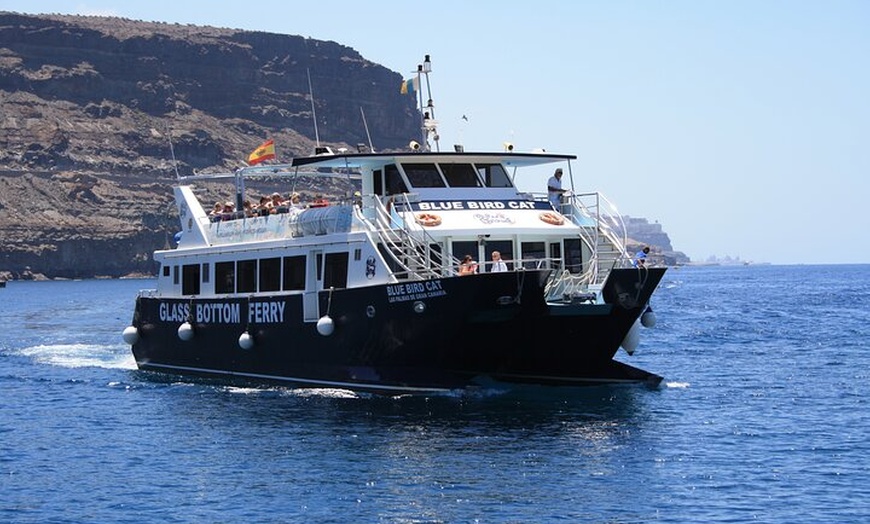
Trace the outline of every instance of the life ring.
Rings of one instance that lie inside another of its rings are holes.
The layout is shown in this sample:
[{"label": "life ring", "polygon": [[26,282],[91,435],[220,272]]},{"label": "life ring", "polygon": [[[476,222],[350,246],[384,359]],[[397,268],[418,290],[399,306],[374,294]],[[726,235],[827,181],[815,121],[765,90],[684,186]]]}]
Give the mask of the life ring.
[{"label": "life ring", "polygon": [[560,226],[564,224],[564,218],[561,216],[553,212],[543,212],[539,215],[539,219],[549,224],[554,225]]},{"label": "life ring", "polygon": [[418,223],[425,227],[432,227],[440,225],[442,221],[441,217],[438,215],[430,213],[418,213],[415,218]]}]

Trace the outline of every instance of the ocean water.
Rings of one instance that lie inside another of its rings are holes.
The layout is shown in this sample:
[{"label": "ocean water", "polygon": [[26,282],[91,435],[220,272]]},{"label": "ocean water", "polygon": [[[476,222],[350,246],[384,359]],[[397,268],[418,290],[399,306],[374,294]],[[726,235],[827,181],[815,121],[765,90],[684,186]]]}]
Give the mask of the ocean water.
[{"label": "ocean water", "polygon": [[637,354],[618,358],[666,377],[661,387],[599,387],[569,391],[534,388],[515,392],[487,391],[439,397],[382,398],[334,390],[242,389],[139,372],[119,334],[129,324],[136,290],[153,286],[150,280],[37,282],[12,282],[0,292],[0,521],[13,523],[150,522],[603,522],[870,522],[870,265],[852,266],[753,266],[670,269],[653,301],[659,325],[643,332]]}]

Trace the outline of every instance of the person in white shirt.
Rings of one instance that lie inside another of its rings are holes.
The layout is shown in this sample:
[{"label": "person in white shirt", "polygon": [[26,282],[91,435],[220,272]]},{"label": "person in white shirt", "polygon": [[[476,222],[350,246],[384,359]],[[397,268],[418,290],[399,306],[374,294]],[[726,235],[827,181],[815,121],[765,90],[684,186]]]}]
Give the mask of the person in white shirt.
[{"label": "person in white shirt", "polygon": [[561,182],[562,173],[563,173],[561,168],[557,168],[554,173],[554,174],[548,181],[548,199],[555,211],[561,212],[561,196],[567,192],[566,190],[562,189]]},{"label": "person in white shirt", "polygon": [[493,251],[491,256],[492,258],[492,264],[490,272],[504,272],[508,271],[506,264],[502,259],[499,251]]}]

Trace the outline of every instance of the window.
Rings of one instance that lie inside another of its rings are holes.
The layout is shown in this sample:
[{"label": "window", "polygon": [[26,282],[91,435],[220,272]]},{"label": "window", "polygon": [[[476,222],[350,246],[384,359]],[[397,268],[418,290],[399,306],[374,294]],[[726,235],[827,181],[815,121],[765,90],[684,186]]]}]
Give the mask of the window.
[{"label": "window", "polygon": [[430,261],[429,267],[433,269],[437,269],[443,265],[442,246],[438,243],[430,243],[429,246],[428,256]]},{"label": "window", "polygon": [[479,173],[484,181],[486,187],[513,187],[513,186],[508,176],[501,164],[478,164],[477,167]]},{"label": "window", "polygon": [[206,263],[202,265],[202,282],[207,284],[210,280],[210,263]]},{"label": "window", "polygon": [[435,187],[445,187],[444,181],[434,164],[424,164],[403,164],[402,166],[412,187],[418,188]]},{"label": "window", "polygon": [[564,239],[565,249],[565,266],[568,271],[573,274],[580,274],[583,270],[582,241],[579,239]]},{"label": "window", "polygon": [[557,270],[562,261],[561,250],[561,243],[556,242],[550,244],[550,252],[549,256],[550,260],[550,267]]},{"label": "window", "polygon": [[237,293],[248,293],[257,291],[257,281],[256,277],[257,269],[257,260],[245,260],[237,262]]},{"label": "window", "polygon": [[521,245],[523,264],[524,269],[536,269],[545,267],[543,261],[546,257],[545,242],[523,242]]},{"label": "window", "polygon": [[281,260],[278,256],[274,258],[262,259],[259,263],[259,291],[263,292],[270,291],[276,291],[280,290],[281,278]]},{"label": "window", "polygon": [[173,281],[174,285],[178,285],[179,284],[180,276],[179,266],[173,266]]},{"label": "window", "polygon": [[[453,257],[462,260],[465,255],[471,255],[472,259],[479,263],[478,252],[479,254],[479,245],[477,241],[456,241],[452,243]],[[478,273],[482,270],[478,269]],[[458,269],[455,266],[454,269]]]},{"label": "window", "polygon": [[294,256],[292,257],[284,257],[283,262],[283,290],[305,290],[305,266],[306,256]]},{"label": "window", "polygon": [[164,277],[169,277],[170,275],[170,266],[163,266],[162,271]]},{"label": "window", "polygon": [[502,259],[505,263],[509,271],[514,269],[514,254],[512,241],[508,240],[487,240],[485,256],[486,264],[483,264],[487,272],[491,271],[492,263],[491,255],[493,251],[499,251]]},{"label": "window", "polygon": [[354,251],[354,261],[360,261],[361,259],[361,249],[357,248]]},{"label": "window", "polygon": [[339,253],[328,253],[325,258],[324,277],[324,290],[331,287],[340,288],[347,288],[348,252],[341,252]]},{"label": "window", "polygon": [[390,195],[404,193],[408,192],[407,186],[401,176],[396,165],[390,164],[385,166],[385,174],[387,190],[385,195]]},{"label": "window", "polygon": [[215,293],[220,294],[226,294],[235,293],[235,263],[231,261],[229,262],[219,262],[215,264]]},{"label": "window", "polygon": [[372,173],[374,193],[376,195],[383,195],[383,189],[382,170],[374,170]]},{"label": "window", "polygon": [[200,295],[200,264],[193,264],[191,265],[186,265],[182,266],[182,295]]},{"label": "window", "polygon": [[450,187],[480,187],[480,181],[472,165],[468,164],[439,164],[439,165]]}]

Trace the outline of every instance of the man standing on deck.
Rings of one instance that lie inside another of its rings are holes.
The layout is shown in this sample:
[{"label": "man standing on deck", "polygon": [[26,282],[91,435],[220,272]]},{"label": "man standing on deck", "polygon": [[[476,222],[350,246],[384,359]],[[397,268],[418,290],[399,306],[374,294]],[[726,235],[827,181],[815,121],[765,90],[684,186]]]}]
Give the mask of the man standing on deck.
[{"label": "man standing on deck", "polygon": [[557,168],[554,173],[554,174],[548,181],[548,199],[552,207],[557,211],[561,213],[561,196],[566,193],[566,190],[562,189],[561,182],[562,173],[563,173],[561,168]]}]

